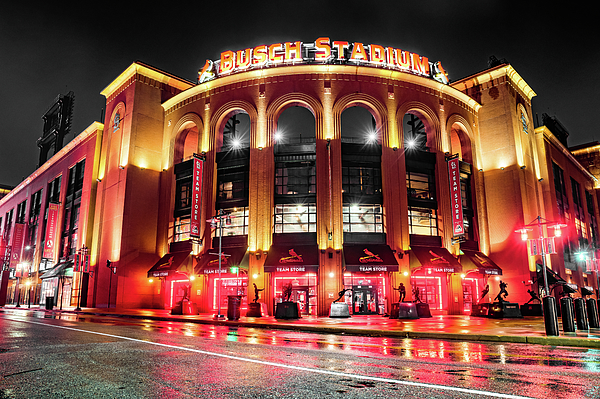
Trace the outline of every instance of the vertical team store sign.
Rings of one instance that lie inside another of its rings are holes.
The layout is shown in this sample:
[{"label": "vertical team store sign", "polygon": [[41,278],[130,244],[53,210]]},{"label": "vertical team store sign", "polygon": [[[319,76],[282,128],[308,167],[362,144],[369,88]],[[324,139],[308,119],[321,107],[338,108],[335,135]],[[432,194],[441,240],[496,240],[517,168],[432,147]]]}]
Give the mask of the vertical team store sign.
[{"label": "vertical team store sign", "polygon": [[193,159],[192,184],[191,216],[190,227],[190,236],[193,238],[200,238],[200,225],[202,214],[201,216],[202,187],[203,159],[195,155]]},{"label": "vertical team store sign", "polygon": [[49,259],[54,259],[55,250],[56,246],[56,234],[57,224],[59,209],[59,204],[55,203],[50,203],[48,208],[48,212],[46,229],[46,233],[42,257]]},{"label": "vertical team store sign", "polygon": [[198,84],[204,83],[219,77],[258,68],[305,64],[333,64],[363,66],[390,69],[431,78],[443,84],[449,84],[448,76],[440,61],[430,62],[427,57],[411,52],[392,47],[386,47],[375,44],[366,44],[358,42],[334,41],[327,37],[320,37],[312,43],[306,43],[299,41],[278,43],[263,45],[236,51],[227,50],[221,53],[220,59],[215,61],[207,60],[204,66],[198,73]]},{"label": "vertical team store sign", "polygon": [[464,235],[464,221],[462,203],[462,197],[460,177],[460,161],[458,157],[447,161],[448,163],[448,170],[450,182],[452,217],[453,236],[455,237]]}]

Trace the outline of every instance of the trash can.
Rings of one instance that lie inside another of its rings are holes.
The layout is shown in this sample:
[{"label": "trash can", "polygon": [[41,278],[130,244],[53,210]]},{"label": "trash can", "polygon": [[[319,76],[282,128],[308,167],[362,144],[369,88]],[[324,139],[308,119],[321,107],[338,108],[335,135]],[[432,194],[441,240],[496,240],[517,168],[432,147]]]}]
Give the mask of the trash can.
[{"label": "trash can", "polygon": [[600,328],[600,323],[598,309],[596,300],[593,298],[588,298],[586,301],[587,306],[587,310],[590,328]]},{"label": "trash can", "polygon": [[47,296],[45,302],[45,309],[48,310],[53,310],[54,304],[54,297],[52,296]]},{"label": "trash can", "polygon": [[228,298],[227,316],[228,320],[238,320],[240,317],[241,300],[241,296],[237,295],[229,295]]},{"label": "trash can", "polygon": [[563,327],[563,332],[575,332],[575,326],[574,311],[573,298],[569,297],[564,297],[560,299],[561,315]]},{"label": "trash can", "polygon": [[577,326],[578,330],[588,330],[589,328],[588,318],[587,311],[587,307],[584,298],[576,298],[574,301]]}]

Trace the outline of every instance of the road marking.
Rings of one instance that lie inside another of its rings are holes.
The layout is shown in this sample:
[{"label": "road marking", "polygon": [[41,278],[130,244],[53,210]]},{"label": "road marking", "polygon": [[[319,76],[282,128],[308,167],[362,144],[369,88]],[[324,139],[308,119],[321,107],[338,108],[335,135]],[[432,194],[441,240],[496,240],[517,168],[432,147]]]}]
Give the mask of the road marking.
[{"label": "road marking", "polygon": [[515,399],[532,399],[528,397],[471,389],[433,384],[406,381],[380,377],[369,376],[318,369],[277,363],[223,354],[202,350],[179,346],[160,343],[117,335],[85,330],[76,328],[25,320],[5,318],[14,321],[22,322],[50,327],[114,338],[152,345],[212,356],[245,362],[253,363],[275,367],[290,369],[328,375],[381,382],[424,388],[457,392],[498,398]]}]

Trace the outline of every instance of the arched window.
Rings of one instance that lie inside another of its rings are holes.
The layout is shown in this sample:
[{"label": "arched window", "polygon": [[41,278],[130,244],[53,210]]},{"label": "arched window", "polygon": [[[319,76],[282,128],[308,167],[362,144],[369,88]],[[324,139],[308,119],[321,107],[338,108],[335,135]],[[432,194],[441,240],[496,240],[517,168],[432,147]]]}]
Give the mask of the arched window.
[{"label": "arched window", "polygon": [[415,114],[407,113],[403,119],[404,143],[406,166],[406,178],[408,201],[409,234],[413,235],[438,236],[437,203],[435,172],[436,158],[434,153],[429,152],[428,137],[425,122]]},{"label": "arched window", "polygon": [[382,243],[384,230],[383,221],[383,203],[381,169],[381,139],[373,115],[363,107],[356,106],[346,109],[341,115],[342,170],[343,210],[343,221],[344,241],[351,243],[354,239],[351,233],[377,233],[382,234]]},{"label": "arched window", "polygon": [[275,144],[274,149],[275,160],[274,233],[316,233],[316,144],[315,121],[314,117],[310,111],[303,107],[293,106],[284,110],[280,115],[277,121],[277,127],[274,137]]}]

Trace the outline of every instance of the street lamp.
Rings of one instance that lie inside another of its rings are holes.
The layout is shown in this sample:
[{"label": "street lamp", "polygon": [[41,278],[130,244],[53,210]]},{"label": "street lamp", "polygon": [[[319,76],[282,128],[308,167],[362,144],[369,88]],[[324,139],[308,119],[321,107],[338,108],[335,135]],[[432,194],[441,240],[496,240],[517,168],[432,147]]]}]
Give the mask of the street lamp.
[{"label": "street lamp", "polygon": [[558,336],[558,321],[556,311],[556,301],[554,297],[550,295],[546,266],[546,255],[555,253],[553,246],[551,248],[551,242],[548,237],[543,237],[543,225],[554,229],[554,237],[560,237],[562,234],[561,229],[568,226],[565,224],[549,221],[538,215],[535,220],[521,228],[514,231],[520,233],[522,241],[526,241],[528,238],[527,232],[533,230],[531,227],[537,225],[538,229],[538,238],[529,240],[531,248],[530,256],[541,255],[542,259],[542,264],[544,283],[543,312],[545,325],[546,335]]},{"label": "street lamp", "polygon": [[224,218],[229,226],[231,223],[231,216],[223,211],[223,209],[219,209],[216,216],[206,221],[210,223],[211,228],[219,228],[219,251],[217,254],[209,253],[218,256],[219,283],[217,289],[217,305],[218,313],[214,317],[215,320],[220,320],[224,319],[225,315],[222,315],[220,311],[221,309],[221,292],[222,280],[221,276],[222,272],[222,256],[228,256],[222,252],[223,221]]}]

